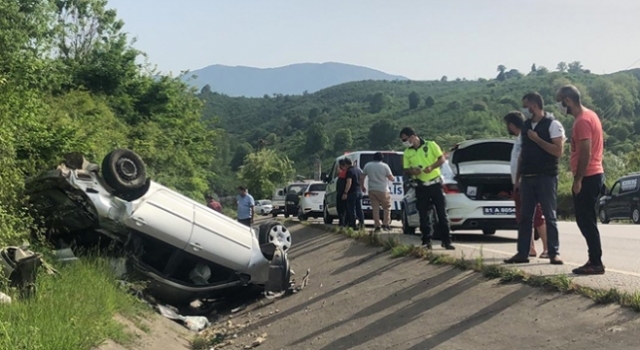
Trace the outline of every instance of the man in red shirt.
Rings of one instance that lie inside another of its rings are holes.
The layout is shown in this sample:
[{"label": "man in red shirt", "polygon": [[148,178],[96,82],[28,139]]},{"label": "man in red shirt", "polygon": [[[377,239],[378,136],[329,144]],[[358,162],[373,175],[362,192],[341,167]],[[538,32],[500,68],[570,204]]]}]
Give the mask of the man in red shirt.
[{"label": "man in red shirt", "polygon": [[581,104],[581,94],[575,86],[567,85],[559,89],[556,94],[557,107],[566,114],[572,114],[575,119],[572,130],[570,164],[574,179],[572,190],[576,222],[584,237],[588,246],[589,261],[584,265],[573,270],[574,274],[604,274],[605,268],[601,260],[602,253],[600,236],[597,224],[596,204],[602,192],[604,183],[603,154],[603,132],[601,123],[597,114]]},{"label": "man in red shirt", "polygon": [[212,209],[220,213],[222,213],[222,209],[221,205],[218,201],[214,200],[212,196],[210,195],[206,195],[205,197],[207,202],[207,206]]}]

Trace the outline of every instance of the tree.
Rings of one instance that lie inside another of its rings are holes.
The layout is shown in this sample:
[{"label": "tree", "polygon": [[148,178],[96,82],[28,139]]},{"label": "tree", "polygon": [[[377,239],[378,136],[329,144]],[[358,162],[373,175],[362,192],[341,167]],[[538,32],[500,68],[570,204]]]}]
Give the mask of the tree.
[{"label": "tree", "polygon": [[257,152],[251,153],[247,155],[244,165],[240,167],[238,175],[243,184],[256,199],[263,198],[267,198],[272,195],[277,186],[285,183],[292,178],[295,173],[292,163],[287,156],[282,156],[274,150],[270,149],[264,149]]},{"label": "tree", "polygon": [[398,126],[395,122],[386,119],[382,119],[373,124],[370,128],[369,135],[369,147],[374,150],[381,150],[391,148],[392,145],[397,142],[397,139],[399,130]]},{"label": "tree", "polygon": [[536,74],[537,76],[541,76],[545,75],[549,73],[549,71],[546,67],[542,66],[541,66],[537,68]]},{"label": "tree", "polygon": [[505,72],[507,68],[503,65],[499,65],[497,68],[497,70],[499,73],[496,78],[499,81],[504,81],[506,78]]},{"label": "tree", "polygon": [[230,164],[232,171],[236,171],[241,167],[244,162],[245,157],[253,151],[253,147],[247,142],[245,142],[237,147],[236,149],[233,157]]},{"label": "tree", "polygon": [[328,146],[329,140],[327,136],[323,125],[319,123],[312,123],[307,130],[306,135],[305,152],[310,155],[322,155],[327,150]]},{"label": "tree", "polygon": [[337,131],[334,137],[333,151],[337,154],[344,152],[348,150],[352,147],[353,143],[353,139],[351,129],[341,129]]},{"label": "tree", "polygon": [[432,96],[428,96],[425,100],[425,106],[428,108],[430,108],[434,106],[435,105],[435,101],[433,97]]},{"label": "tree", "polygon": [[486,111],[488,108],[487,104],[483,101],[477,101],[479,102],[475,102],[472,106],[472,110],[475,111]]},{"label": "tree", "polygon": [[534,73],[534,75],[537,71],[537,69],[535,63],[533,63],[531,67],[531,69],[530,73]]},{"label": "tree", "polygon": [[505,68],[507,67],[501,64],[497,67],[497,71],[504,74],[507,68]]},{"label": "tree", "polygon": [[512,69],[504,73],[504,79],[521,78],[525,76],[516,69]]},{"label": "tree", "polygon": [[419,105],[420,101],[420,97],[417,92],[413,91],[409,94],[409,109],[416,109]]},{"label": "tree", "polygon": [[370,111],[373,113],[378,113],[384,109],[386,105],[386,100],[385,95],[381,92],[377,92],[371,97],[370,104]]},{"label": "tree", "polygon": [[451,102],[447,105],[447,108],[450,110],[457,110],[461,108],[461,103],[459,101],[455,100]]},{"label": "tree", "polygon": [[446,82],[448,81],[448,77],[445,75],[443,75],[440,80],[442,82]]},{"label": "tree", "polygon": [[562,72],[566,72],[568,68],[566,62],[562,61],[563,62],[559,62],[556,68],[557,71]]},{"label": "tree", "polygon": [[583,73],[583,68],[582,64],[578,61],[575,61],[568,64],[568,72],[574,74],[579,73]]},{"label": "tree", "polygon": [[320,115],[320,110],[318,107],[314,107],[309,110],[308,117],[309,120],[312,121]]}]

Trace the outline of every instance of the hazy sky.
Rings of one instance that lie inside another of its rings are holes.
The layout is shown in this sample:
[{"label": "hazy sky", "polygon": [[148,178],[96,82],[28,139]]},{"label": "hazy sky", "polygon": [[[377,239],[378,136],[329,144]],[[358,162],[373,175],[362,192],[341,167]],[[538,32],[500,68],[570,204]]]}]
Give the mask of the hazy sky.
[{"label": "hazy sky", "polygon": [[110,0],[109,4],[125,22],[125,31],[137,39],[136,47],[149,55],[149,60],[164,72],[196,69],[215,64],[274,67],[303,62],[340,62],[361,65],[414,79],[437,79],[446,74],[450,79],[463,78],[494,77],[499,64],[528,73],[532,63],[554,70],[559,61],[581,61],[584,67],[595,73],[611,72],[640,66],[640,0],[340,0]]}]

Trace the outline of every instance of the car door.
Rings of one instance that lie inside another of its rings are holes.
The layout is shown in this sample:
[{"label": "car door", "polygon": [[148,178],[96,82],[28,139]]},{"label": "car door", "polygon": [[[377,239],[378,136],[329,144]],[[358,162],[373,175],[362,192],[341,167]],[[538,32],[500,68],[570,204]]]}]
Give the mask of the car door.
[{"label": "car door", "polygon": [[630,178],[621,181],[619,200],[620,217],[631,218],[632,207],[634,203],[633,198],[637,196],[636,192],[638,184],[638,178]]},{"label": "car door", "polygon": [[184,249],[190,240],[193,228],[194,214],[194,202],[189,199],[178,194],[167,188],[162,188],[155,192],[148,198],[141,202],[131,213],[125,221],[125,225],[135,230],[160,240],[180,249]]},{"label": "car door", "polygon": [[337,181],[339,172],[338,161],[337,159],[333,165],[330,172],[326,175],[329,177],[327,184],[325,196],[326,200],[327,211],[332,215],[337,216],[337,210],[336,206],[337,200]]},{"label": "car door", "polygon": [[607,203],[607,211],[610,218],[620,218],[622,213],[621,212],[621,200],[620,196],[621,188],[621,182],[617,181],[612,187],[609,195],[610,197]]},{"label": "car door", "polygon": [[247,268],[251,258],[253,238],[251,229],[224,215],[207,209],[207,208],[196,203],[195,208],[195,221],[193,227],[193,231],[187,247],[185,250],[189,253],[231,269],[243,271]]}]

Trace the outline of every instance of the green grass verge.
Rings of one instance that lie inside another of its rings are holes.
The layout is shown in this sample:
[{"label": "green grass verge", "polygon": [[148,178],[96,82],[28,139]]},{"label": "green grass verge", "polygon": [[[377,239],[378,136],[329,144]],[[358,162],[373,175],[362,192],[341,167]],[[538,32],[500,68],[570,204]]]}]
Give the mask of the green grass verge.
[{"label": "green grass verge", "polygon": [[426,260],[430,263],[436,265],[449,265],[464,270],[472,270],[480,273],[488,279],[498,279],[500,283],[521,283],[531,286],[565,294],[577,294],[591,299],[597,304],[618,304],[640,313],[640,292],[629,293],[619,291],[613,288],[608,290],[591,288],[578,285],[565,275],[547,276],[534,275],[511,267],[492,264],[485,264],[481,256],[475,259],[458,258],[447,254],[436,253],[415,245],[402,244],[397,237],[382,238],[378,235],[363,231],[355,231],[350,228],[345,229],[335,226],[321,226],[325,230],[346,236],[373,247],[382,247],[394,257],[412,257]]},{"label": "green grass verge", "polygon": [[91,349],[109,338],[119,343],[126,343],[133,340],[133,336],[125,331],[124,326],[113,318],[117,313],[139,325],[139,316],[144,316],[151,310],[138,301],[119,286],[107,260],[99,258],[87,258],[76,261],[65,266],[55,267],[61,273],[56,276],[40,273],[37,278],[37,292],[33,298],[20,300],[13,293],[9,293],[13,299],[13,303],[0,305],[0,349],[30,350]]}]

